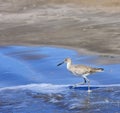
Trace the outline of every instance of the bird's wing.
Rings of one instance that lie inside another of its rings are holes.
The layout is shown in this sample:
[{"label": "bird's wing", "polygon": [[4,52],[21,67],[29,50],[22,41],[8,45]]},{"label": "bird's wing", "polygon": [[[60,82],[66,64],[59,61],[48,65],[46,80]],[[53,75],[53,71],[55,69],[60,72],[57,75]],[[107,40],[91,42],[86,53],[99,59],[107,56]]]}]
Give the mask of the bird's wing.
[{"label": "bird's wing", "polygon": [[92,68],[84,65],[73,65],[72,68],[72,72],[78,74],[84,74],[91,73]]}]

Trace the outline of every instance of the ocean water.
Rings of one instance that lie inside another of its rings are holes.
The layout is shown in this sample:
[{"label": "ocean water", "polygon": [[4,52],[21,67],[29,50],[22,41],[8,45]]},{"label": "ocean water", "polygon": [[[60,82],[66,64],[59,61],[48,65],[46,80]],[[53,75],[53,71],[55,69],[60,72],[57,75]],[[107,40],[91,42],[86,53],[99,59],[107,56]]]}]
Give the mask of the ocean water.
[{"label": "ocean water", "polygon": [[[110,65],[97,64],[97,62],[89,63],[91,59],[99,59],[101,56],[87,56],[78,54],[77,52],[72,50],[61,48],[50,47],[38,46],[1,46],[0,49],[0,107],[0,113],[84,113],[120,113],[120,71],[119,73],[120,68],[120,64],[108,64]],[[97,73],[89,76],[91,87],[92,92],[90,93],[87,92],[87,85],[76,87],[78,88],[71,89],[70,86],[76,83],[82,82],[83,80],[82,78],[76,77],[66,70],[66,65],[64,64],[57,68],[57,64],[61,62],[65,57],[71,57],[74,63],[80,63],[97,67],[101,67],[105,69],[105,71],[101,73]]]}]

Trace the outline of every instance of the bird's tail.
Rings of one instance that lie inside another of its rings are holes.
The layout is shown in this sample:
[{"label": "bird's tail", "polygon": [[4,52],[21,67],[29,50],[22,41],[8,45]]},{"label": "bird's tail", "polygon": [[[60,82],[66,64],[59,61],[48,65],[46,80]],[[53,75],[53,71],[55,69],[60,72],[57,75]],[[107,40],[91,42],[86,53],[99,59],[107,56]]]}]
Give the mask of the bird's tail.
[{"label": "bird's tail", "polygon": [[105,70],[102,68],[94,68],[95,72],[103,72]]}]

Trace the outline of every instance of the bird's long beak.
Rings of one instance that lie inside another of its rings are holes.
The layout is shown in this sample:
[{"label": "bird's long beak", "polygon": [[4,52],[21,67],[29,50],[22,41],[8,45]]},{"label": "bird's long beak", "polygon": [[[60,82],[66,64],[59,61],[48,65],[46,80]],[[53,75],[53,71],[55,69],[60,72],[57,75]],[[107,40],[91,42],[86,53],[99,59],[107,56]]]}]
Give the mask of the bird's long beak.
[{"label": "bird's long beak", "polygon": [[62,65],[64,62],[64,61],[58,64],[56,65],[58,66]]}]

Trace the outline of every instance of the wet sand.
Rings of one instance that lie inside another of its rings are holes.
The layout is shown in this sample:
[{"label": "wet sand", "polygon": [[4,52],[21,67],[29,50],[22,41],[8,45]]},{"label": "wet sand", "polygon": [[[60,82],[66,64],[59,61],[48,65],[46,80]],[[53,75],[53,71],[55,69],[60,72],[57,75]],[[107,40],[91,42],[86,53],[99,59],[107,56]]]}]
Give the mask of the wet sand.
[{"label": "wet sand", "polygon": [[0,36],[0,45],[48,45],[66,47],[78,50],[80,54],[81,53],[91,54],[110,55],[120,55],[120,19],[119,6],[120,2],[116,0],[115,2],[106,0],[103,2],[92,0],[92,3],[88,0],[81,0],[81,2],[78,0],[68,2],[68,0],[67,0],[60,2],[60,0],[50,0],[48,3],[48,0],[43,1],[33,0],[35,1],[29,0],[24,0],[20,1],[14,0],[0,0]]}]

